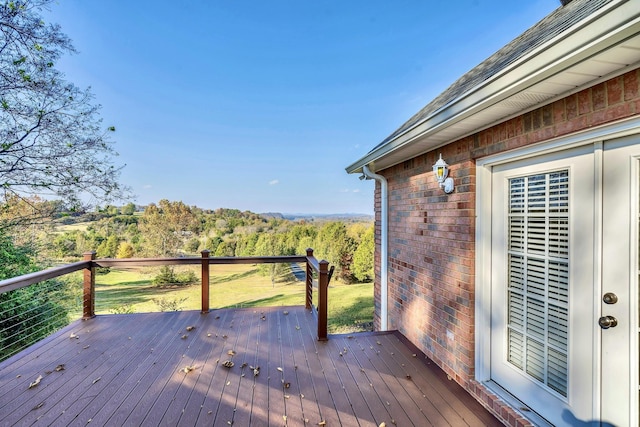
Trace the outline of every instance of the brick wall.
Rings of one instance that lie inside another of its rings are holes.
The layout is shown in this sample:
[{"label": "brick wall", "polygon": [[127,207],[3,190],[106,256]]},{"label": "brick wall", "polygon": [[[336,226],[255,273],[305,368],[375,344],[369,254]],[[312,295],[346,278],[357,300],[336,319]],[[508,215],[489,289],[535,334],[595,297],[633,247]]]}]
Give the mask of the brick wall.
[{"label": "brick wall", "polygon": [[[518,425],[524,425],[521,419],[473,380],[474,372],[475,190],[475,159],[492,154],[524,146],[640,114],[640,68],[584,90],[423,155],[378,172],[387,178],[389,185],[389,329],[398,329],[448,374],[511,425],[513,419],[519,419]],[[455,193],[447,195],[439,188],[433,176],[432,167],[440,153],[450,166],[450,174],[455,180]],[[380,327],[380,257],[376,252],[375,325]],[[376,218],[376,246],[380,244],[380,197],[378,185],[375,196]]]}]

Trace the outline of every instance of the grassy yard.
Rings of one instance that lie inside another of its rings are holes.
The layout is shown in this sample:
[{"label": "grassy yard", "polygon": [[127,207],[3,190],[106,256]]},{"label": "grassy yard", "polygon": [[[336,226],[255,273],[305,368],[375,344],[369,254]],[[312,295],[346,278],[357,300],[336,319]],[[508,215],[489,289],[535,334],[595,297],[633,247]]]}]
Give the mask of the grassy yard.
[{"label": "grassy yard", "polygon": [[[181,286],[157,286],[152,284],[153,277],[157,274],[158,269],[146,269],[139,271],[113,270],[107,274],[98,275],[96,279],[96,314],[126,312],[149,312],[175,309],[184,310],[200,310],[200,284]],[[210,304],[211,309],[219,308],[304,305],[304,282],[298,281],[277,282],[272,284],[270,278],[260,274],[257,265],[217,265],[211,267]],[[330,333],[339,333],[370,330],[373,314],[373,289],[371,283],[350,285],[339,284],[333,281],[329,289],[329,300],[328,327]],[[199,266],[176,268],[176,271],[191,267],[199,278]],[[314,291],[314,300],[318,293]]]}]

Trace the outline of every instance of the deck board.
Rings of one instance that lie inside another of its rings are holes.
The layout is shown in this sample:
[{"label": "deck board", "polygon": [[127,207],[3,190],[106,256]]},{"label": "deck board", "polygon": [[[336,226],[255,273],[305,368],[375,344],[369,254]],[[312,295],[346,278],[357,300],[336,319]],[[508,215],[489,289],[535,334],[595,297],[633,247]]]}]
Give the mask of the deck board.
[{"label": "deck board", "polygon": [[[268,308],[221,309],[203,315],[197,312],[174,312],[100,316],[73,324],[0,364],[0,425],[107,426],[141,425],[218,426],[316,426],[323,422],[328,426],[378,426],[384,422],[389,426],[497,426],[501,424],[397,332],[335,335],[325,342],[316,341],[315,314],[301,307]],[[30,389],[28,385],[41,374],[40,384]],[[223,367],[224,360],[233,360],[234,367]],[[255,377],[251,368],[258,366],[259,374]],[[54,370],[63,363],[65,370]],[[70,338],[72,331],[78,338]]]}]

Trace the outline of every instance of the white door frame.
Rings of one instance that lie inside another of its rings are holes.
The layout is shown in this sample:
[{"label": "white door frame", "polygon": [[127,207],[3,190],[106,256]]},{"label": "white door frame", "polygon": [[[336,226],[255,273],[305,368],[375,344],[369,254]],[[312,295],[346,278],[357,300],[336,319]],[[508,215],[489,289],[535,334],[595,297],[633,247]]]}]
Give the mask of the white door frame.
[{"label": "white door frame", "polygon": [[[475,366],[476,380],[509,402],[512,398],[491,381],[490,359],[491,353],[491,241],[492,171],[494,166],[572,148],[627,136],[640,134],[640,118],[636,117],[580,132],[564,137],[554,139],[522,148],[486,157],[476,161],[476,258],[475,307]],[[600,419],[600,392],[593,395],[594,419]],[[596,389],[600,391],[600,366],[598,361],[593,368]],[[599,334],[593,349],[595,360],[600,360],[601,345]],[[596,306],[593,313],[600,313],[600,289],[595,289],[594,299]],[[632,350],[638,348],[637,335],[634,334],[636,342],[630,342]],[[528,412],[525,416],[532,417]],[[542,423],[544,420],[535,420]]]}]

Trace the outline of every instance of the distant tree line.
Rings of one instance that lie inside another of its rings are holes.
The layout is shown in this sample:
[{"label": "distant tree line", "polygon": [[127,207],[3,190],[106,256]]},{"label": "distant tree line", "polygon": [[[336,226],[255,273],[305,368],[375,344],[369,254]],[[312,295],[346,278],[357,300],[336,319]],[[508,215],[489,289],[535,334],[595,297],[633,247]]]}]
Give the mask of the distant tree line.
[{"label": "distant tree line", "polygon": [[372,222],[354,222],[331,220],[322,221],[292,220],[232,209],[206,210],[177,201],[160,200],[159,202],[140,208],[131,203],[121,207],[107,206],[94,212],[72,215],[60,213],[56,222],[63,225],[44,235],[48,256],[58,260],[71,260],[79,258],[86,251],[95,250],[99,258],[161,257],[197,255],[207,248],[212,256],[246,256],[301,255],[310,247],[318,259],[325,259],[335,266],[337,279],[347,283],[367,281],[373,279],[373,263],[374,231]]}]

